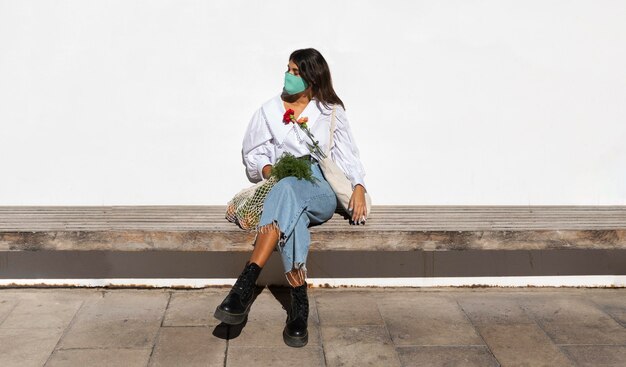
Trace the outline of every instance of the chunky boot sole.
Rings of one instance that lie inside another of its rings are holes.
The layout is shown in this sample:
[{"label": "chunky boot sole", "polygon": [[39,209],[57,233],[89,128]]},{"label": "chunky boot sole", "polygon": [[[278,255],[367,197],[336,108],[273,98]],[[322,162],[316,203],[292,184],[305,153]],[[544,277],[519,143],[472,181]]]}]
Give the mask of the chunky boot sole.
[{"label": "chunky boot sole", "polygon": [[243,323],[251,308],[251,304],[249,304],[243,313],[234,314],[223,310],[218,306],[215,311],[214,317],[224,323],[232,325],[237,325]]},{"label": "chunky boot sole", "polygon": [[286,332],[286,330],[283,330],[283,339],[286,344],[291,347],[301,347],[305,346],[308,342],[308,330],[307,333],[303,336],[299,337],[289,336]]}]

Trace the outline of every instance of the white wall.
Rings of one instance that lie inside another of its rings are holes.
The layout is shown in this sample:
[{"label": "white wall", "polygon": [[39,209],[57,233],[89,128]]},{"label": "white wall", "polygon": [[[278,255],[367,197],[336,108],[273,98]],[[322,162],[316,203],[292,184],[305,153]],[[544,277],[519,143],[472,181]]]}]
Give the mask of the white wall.
[{"label": "white wall", "polygon": [[365,180],[375,204],[582,205],[626,205],[626,1],[313,1],[116,1],[106,0],[44,1],[0,0],[0,205],[191,205],[224,204],[240,189],[249,185],[240,156],[242,135],[253,112],[264,101],[280,92],[289,53],[296,48],[313,47],[321,51],[329,63],[338,95],[344,100],[367,174]]}]

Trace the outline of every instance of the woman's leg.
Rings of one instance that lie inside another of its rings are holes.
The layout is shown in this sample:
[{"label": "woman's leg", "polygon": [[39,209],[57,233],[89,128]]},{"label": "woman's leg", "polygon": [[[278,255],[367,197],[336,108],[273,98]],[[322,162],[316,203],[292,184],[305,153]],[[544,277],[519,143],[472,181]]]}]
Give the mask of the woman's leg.
[{"label": "woman's leg", "polygon": [[[285,326],[283,330],[283,339],[286,344],[293,347],[302,347],[308,343],[308,326],[309,304],[307,292],[308,285],[306,281],[307,271],[305,266],[311,240],[309,228],[309,224],[320,224],[331,218],[336,208],[336,196],[325,181],[319,185],[316,194],[308,197],[292,231],[286,241],[281,253],[286,272],[286,277],[291,287],[290,291],[291,299]],[[321,173],[315,165],[312,172],[321,178]]]},{"label": "woman's leg", "polygon": [[295,225],[288,227],[292,230],[287,232],[283,245],[279,247],[285,271],[286,278],[292,287],[298,287],[306,283],[307,271],[306,265],[311,239],[309,227],[311,224],[316,225],[322,224],[332,217],[336,209],[337,199],[329,184],[324,179],[318,165],[314,164],[312,168],[314,176],[320,179],[313,192],[307,195],[301,192],[300,195],[304,197],[299,211],[296,212]]},{"label": "woman's leg", "polygon": [[268,226],[258,232],[255,241],[255,248],[250,259],[246,264],[244,269],[237,279],[231,290],[222,303],[217,308],[214,314],[215,317],[228,324],[238,324],[242,322],[249,311],[253,298],[253,290],[256,284],[256,281],[261,271],[274,248],[279,238],[279,232],[276,227]]},{"label": "woman's leg", "polygon": [[311,165],[313,176],[318,180],[314,183],[304,180],[299,180],[294,177],[288,177],[281,180],[272,187],[265,200],[263,210],[257,229],[257,236],[255,240],[255,247],[250,261],[261,265],[265,263],[275,248],[280,252],[285,270],[285,275],[291,286],[303,285],[306,277],[306,269],[305,264],[310,242],[309,223],[320,224],[331,218],[336,208],[336,197],[330,186],[323,176],[318,164],[316,163]]},{"label": "woman's leg", "polygon": [[274,250],[278,241],[280,233],[278,229],[271,227],[267,230],[258,233],[255,242],[254,249],[251,256],[249,261],[257,264],[261,267],[264,267],[266,262],[269,258]]},{"label": "woman's leg", "polygon": [[285,270],[285,276],[291,287],[297,287],[304,284],[307,276],[306,260],[310,243],[310,233],[308,228],[310,221],[305,209],[298,218],[292,233],[286,240],[285,244],[281,249],[281,255]]},{"label": "woman's leg", "polygon": [[251,256],[251,261],[255,262],[260,265],[265,263],[275,249],[282,253],[288,244],[292,244],[291,238],[298,218],[302,212],[310,195],[316,192],[315,185],[304,180],[299,180],[294,177],[286,177],[275,184],[268,194],[265,200],[262,213],[257,228],[257,234],[255,240],[255,248]]}]

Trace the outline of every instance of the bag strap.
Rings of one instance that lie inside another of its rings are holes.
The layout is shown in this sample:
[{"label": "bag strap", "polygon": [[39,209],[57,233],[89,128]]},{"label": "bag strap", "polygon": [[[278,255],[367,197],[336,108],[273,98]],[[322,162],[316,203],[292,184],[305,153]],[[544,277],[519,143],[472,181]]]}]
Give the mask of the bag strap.
[{"label": "bag strap", "polygon": [[335,120],[335,115],[336,105],[334,105],[332,110],[330,128],[330,135],[328,147],[327,156],[330,156],[330,152],[334,144],[334,132],[336,127]]}]

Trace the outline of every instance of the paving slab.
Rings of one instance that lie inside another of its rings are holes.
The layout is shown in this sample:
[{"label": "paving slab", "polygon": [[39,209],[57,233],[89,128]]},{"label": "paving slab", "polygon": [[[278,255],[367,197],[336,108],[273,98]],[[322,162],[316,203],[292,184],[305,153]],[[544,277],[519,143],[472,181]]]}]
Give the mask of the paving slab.
[{"label": "paving slab", "polygon": [[392,341],[387,329],[381,325],[330,326],[322,325],[321,328],[322,337],[326,358],[327,366],[401,366],[400,361],[397,355]]},{"label": "paving slab", "polygon": [[561,351],[558,346],[554,344],[538,325],[522,323],[524,324],[495,324],[478,326],[481,335],[489,346],[492,353],[502,365],[517,366],[521,365],[534,366],[557,367],[571,366],[572,362]]},{"label": "paving slab", "polygon": [[521,298],[519,301],[522,306],[537,322],[556,344],[609,344],[626,345],[626,329],[594,303],[578,295],[568,295],[563,293],[548,295],[540,295]]},{"label": "paving slab", "polygon": [[544,288],[309,288],[309,343],[303,348],[290,348],[281,339],[290,299],[288,287],[259,287],[249,316],[243,324],[230,327],[213,318],[213,311],[230,290],[221,287],[189,290],[169,289],[144,289],[18,288],[0,289],[0,366],[95,366],[99,365],[148,366],[247,366],[252,365],[293,366],[543,366],[624,366],[626,343],[624,321],[626,289]]},{"label": "paving slab", "polygon": [[321,324],[334,326],[341,325],[348,325],[352,326],[359,325],[384,325],[375,297],[369,297],[367,292],[349,291],[351,292],[320,294],[315,297],[316,303]]},{"label": "paving slab", "polygon": [[602,310],[614,318],[621,326],[626,326],[626,296],[622,293],[614,291],[613,292],[593,293],[589,295],[588,299],[595,303]]},{"label": "paving slab", "polygon": [[201,366],[223,366],[227,343],[225,340],[214,337],[212,327],[164,327],[160,331],[153,355],[149,365],[154,367],[175,366],[184,366],[188,367]]},{"label": "paving slab", "polygon": [[0,329],[0,366],[7,367],[30,367],[28,366],[38,367],[43,366],[46,361],[52,353],[60,338],[64,329],[54,328],[48,328],[30,329]]},{"label": "paving slab", "polygon": [[[255,319],[250,319],[239,325],[229,327],[229,346],[247,346],[268,347],[285,346],[282,334],[285,324],[286,316],[278,318],[269,318],[265,320]],[[317,346],[321,346],[318,324],[314,323],[309,320],[308,327],[308,345]]]},{"label": "paving slab", "polygon": [[535,324],[535,322],[510,294],[494,295],[489,296],[472,294],[466,295],[462,294],[455,297],[462,309],[474,325],[485,324],[483,325],[498,324],[518,324],[522,323],[531,324]]},{"label": "paving slab", "polygon": [[173,293],[163,321],[163,326],[218,326],[222,322],[218,320],[213,316],[215,308],[223,299],[228,291],[221,292],[217,291],[211,292],[177,292]]},{"label": "paving slab", "polygon": [[152,348],[131,349],[123,348],[100,349],[95,348],[93,349],[79,349],[59,350],[55,351],[46,365],[46,367],[82,367],[86,366],[93,367],[117,366],[132,367],[146,367]]},{"label": "paving slab", "polygon": [[584,367],[596,367],[600,366],[607,367],[623,367],[626,363],[626,346],[591,345],[587,346],[572,345],[570,346],[563,346],[561,347],[570,358],[575,362],[577,366]]},{"label": "paving slab", "polygon": [[14,300],[31,299],[39,299],[43,298],[52,299],[83,299],[94,296],[101,297],[106,290],[99,288],[71,287],[46,287],[42,288],[26,287],[18,287],[16,288],[0,288],[0,300],[5,300],[9,299]]},{"label": "paving slab", "polygon": [[[260,321],[273,320],[282,320],[283,325],[287,315],[287,311],[290,305],[290,294],[288,290],[277,287],[266,287],[257,293],[249,314],[247,319]],[[307,292],[309,307],[309,321],[317,322],[317,315],[314,298],[309,289]],[[225,293],[222,298],[217,301],[213,307],[215,309],[227,294]]]},{"label": "paving slab", "polygon": [[67,327],[84,301],[80,300],[62,299],[48,299],[51,297],[41,297],[38,299],[29,299],[19,300],[15,308],[5,317],[3,322],[0,324],[0,328],[16,328],[20,329],[29,328],[57,328],[63,330]]},{"label": "paving slab", "polygon": [[168,293],[157,291],[110,291],[104,293],[100,299],[90,299],[85,302],[60,344],[60,349],[79,348],[147,348],[152,347],[163,318],[169,297]]},{"label": "paving slab", "polygon": [[397,352],[403,367],[448,367],[452,366],[475,367],[499,367],[501,366],[486,346],[398,346]]},{"label": "paving slab", "polygon": [[395,345],[484,345],[484,342],[460,307],[454,299],[448,296],[414,292],[404,294],[399,292],[378,299],[378,305],[380,312],[393,340]]},{"label": "paving slab", "polygon": [[320,346],[307,346],[298,348],[294,348],[284,345],[283,346],[267,347],[245,346],[231,346],[228,349],[225,367],[230,367],[270,366],[275,367],[291,367],[295,366],[302,367],[317,367],[324,366],[324,353]]},{"label": "paving slab", "polygon": [[0,326],[1,326],[3,322],[10,313],[17,305],[19,301],[14,299],[0,299]]}]

